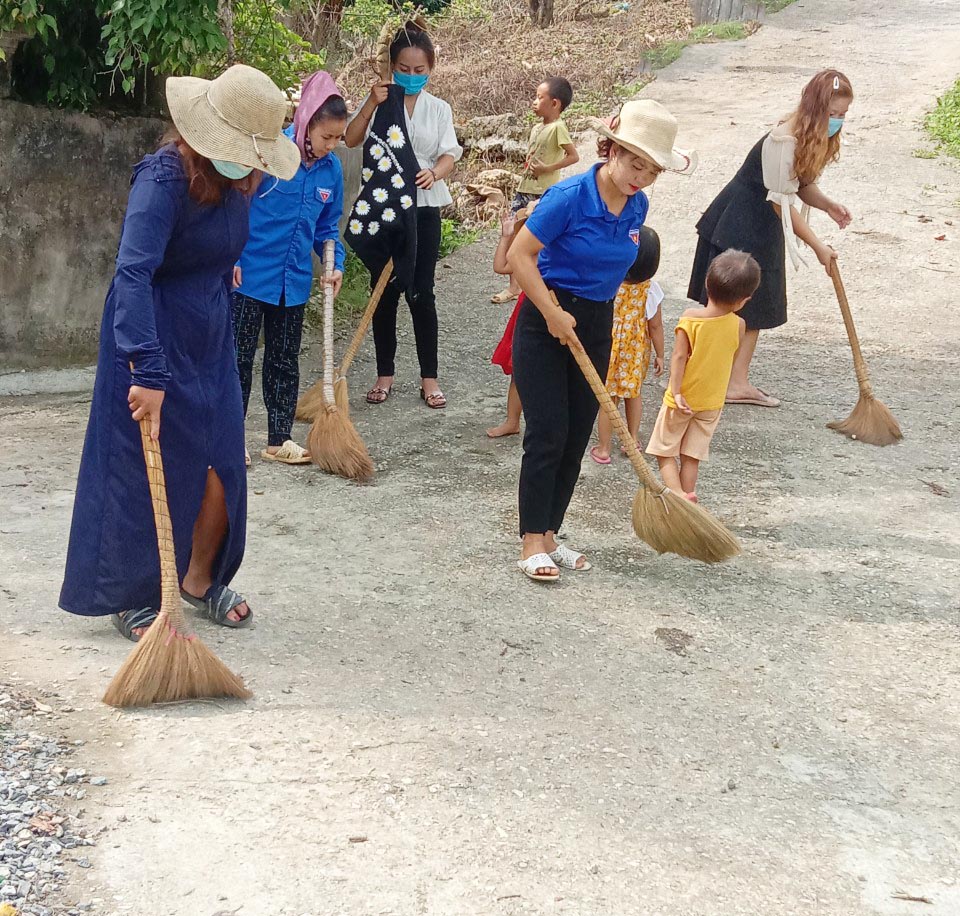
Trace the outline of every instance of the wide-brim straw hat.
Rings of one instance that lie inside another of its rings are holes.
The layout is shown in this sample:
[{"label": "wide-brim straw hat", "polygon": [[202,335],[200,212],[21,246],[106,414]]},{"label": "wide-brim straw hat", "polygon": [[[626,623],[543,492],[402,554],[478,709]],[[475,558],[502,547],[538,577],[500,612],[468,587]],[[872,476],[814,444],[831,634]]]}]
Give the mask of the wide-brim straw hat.
[{"label": "wide-brim straw hat", "polygon": [[213,80],[190,77],[169,77],[166,82],[166,95],[173,123],[186,143],[201,156],[236,163],[258,169],[285,180],[293,178],[302,160],[298,147],[282,133],[287,109],[287,98],[267,75],[252,67],[237,63]]},{"label": "wide-brim straw hat", "polygon": [[686,175],[691,174],[697,167],[698,157],[695,151],[685,151],[673,146],[677,133],[677,121],[663,105],[651,99],[629,101],[622,106],[616,128],[612,130],[606,122],[593,117],[589,121],[597,132],[637,155],[641,155],[651,160],[663,169]]}]

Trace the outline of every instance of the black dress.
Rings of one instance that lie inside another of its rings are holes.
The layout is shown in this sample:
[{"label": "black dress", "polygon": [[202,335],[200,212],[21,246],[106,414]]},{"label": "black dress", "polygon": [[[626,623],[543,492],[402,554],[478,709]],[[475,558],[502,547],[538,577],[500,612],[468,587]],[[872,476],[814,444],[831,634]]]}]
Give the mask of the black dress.
[{"label": "black dress", "polygon": [[759,288],[740,313],[749,330],[773,329],[787,322],[787,307],[785,268],[785,240],[781,220],[767,199],[768,189],[764,184],[761,157],[765,135],[752,149],[737,173],[705,211],[696,226],[699,237],[687,295],[691,299],[706,304],[705,280],[708,268],[714,257],[731,247],[750,253],[759,263],[762,274]]}]

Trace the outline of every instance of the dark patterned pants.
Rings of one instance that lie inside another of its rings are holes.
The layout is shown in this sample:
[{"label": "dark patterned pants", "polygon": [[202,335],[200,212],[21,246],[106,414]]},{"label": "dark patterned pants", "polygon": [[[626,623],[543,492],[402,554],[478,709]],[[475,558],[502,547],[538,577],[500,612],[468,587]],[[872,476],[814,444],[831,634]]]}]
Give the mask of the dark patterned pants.
[{"label": "dark patterned pants", "polygon": [[291,438],[299,387],[299,357],[305,306],[273,305],[235,292],[232,298],[232,317],[244,410],[246,416],[251,391],[254,360],[262,326],[264,332],[265,346],[262,373],[262,392],[268,416],[268,446],[279,446]]}]

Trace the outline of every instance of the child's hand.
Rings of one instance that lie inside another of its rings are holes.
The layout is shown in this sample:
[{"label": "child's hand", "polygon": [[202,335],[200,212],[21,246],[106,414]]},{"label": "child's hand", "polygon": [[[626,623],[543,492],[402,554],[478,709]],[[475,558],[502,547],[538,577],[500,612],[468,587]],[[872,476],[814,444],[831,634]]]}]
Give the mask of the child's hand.
[{"label": "child's hand", "polygon": [[692,415],[693,411],[687,403],[682,393],[677,392],[673,394],[673,398],[678,410],[687,415]]},{"label": "child's hand", "polygon": [[329,274],[324,274],[322,281],[323,285],[332,286],[335,298],[339,293],[342,286],[343,278],[342,272],[338,270],[334,270]]},{"label": "child's hand", "polygon": [[656,377],[660,377],[664,370],[664,361],[662,356],[656,355],[654,359],[654,373]]},{"label": "child's hand", "polygon": [[507,238],[514,234],[516,223],[516,215],[509,211],[501,215],[501,231],[502,237]]},{"label": "child's hand", "polygon": [[239,288],[242,284],[242,270],[239,265],[235,265],[233,269],[232,285],[233,289]]},{"label": "child's hand", "polygon": [[536,158],[529,161],[529,170],[535,178],[539,178],[549,170],[545,163]]}]

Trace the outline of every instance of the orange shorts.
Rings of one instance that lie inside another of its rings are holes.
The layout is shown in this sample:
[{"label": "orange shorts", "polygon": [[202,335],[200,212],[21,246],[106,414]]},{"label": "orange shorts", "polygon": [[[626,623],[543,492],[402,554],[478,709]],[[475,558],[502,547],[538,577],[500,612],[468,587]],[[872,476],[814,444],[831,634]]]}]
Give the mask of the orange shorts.
[{"label": "orange shorts", "polygon": [[699,411],[689,414],[663,404],[658,415],[646,452],[657,457],[674,457],[684,455],[699,461],[708,460],[710,443],[721,414],[722,409]]}]

